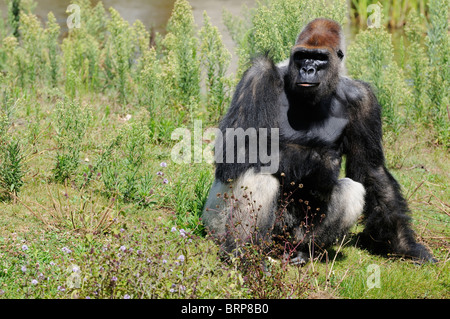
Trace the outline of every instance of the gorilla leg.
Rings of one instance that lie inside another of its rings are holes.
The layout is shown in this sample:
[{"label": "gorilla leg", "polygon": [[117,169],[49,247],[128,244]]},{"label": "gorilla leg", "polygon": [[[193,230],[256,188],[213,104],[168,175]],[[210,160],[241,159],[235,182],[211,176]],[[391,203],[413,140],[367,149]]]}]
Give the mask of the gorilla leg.
[{"label": "gorilla leg", "polygon": [[362,213],[364,208],[364,204],[365,190],[363,185],[348,178],[343,178],[338,181],[332,192],[330,200],[327,210],[321,217],[320,221],[313,226],[306,233],[304,227],[298,228],[296,232],[296,238],[298,242],[302,241],[298,248],[296,256],[291,261],[291,263],[302,264],[308,260],[310,245],[312,244],[316,247],[326,248],[335,244],[336,240],[343,237],[356,222],[359,217]]},{"label": "gorilla leg", "polygon": [[235,255],[239,253],[239,248],[248,243],[260,245],[271,242],[271,235],[275,219],[275,214],[279,192],[279,181],[271,175],[265,174],[255,173],[253,169],[250,169],[236,180],[225,184],[217,180],[213,184],[202,215],[203,222],[207,229],[223,246],[225,252],[230,253],[235,251]]}]

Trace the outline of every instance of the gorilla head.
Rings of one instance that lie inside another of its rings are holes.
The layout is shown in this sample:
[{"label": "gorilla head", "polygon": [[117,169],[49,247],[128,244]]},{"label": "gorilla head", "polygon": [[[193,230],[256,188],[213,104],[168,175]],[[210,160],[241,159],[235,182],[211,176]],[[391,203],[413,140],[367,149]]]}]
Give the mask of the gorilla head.
[{"label": "gorilla head", "polygon": [[296,96],[301,95],[305,97],[314,104],[318,103],[322,98],[327,96],[335,90],[339,80],[339,75],[343,57],[343,40],[341,26],[336,22],[331,20],[320,18],[312,21],[305,27],[298,37],[295,45],[292,49],[289,64],[289,71],[286,79],[287,89]]}]

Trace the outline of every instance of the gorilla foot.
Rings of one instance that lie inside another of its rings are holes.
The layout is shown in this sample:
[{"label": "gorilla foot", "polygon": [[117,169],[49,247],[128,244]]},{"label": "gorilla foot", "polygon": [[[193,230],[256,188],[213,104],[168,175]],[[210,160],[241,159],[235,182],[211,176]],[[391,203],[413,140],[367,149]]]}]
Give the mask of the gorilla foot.
[{"label": "gorilla foot", "polygon": [[417,243],[415,243],[408,251],[403,254],[402,255],[413,260],[415,264],[436,263],[439,261],[430,253],[426,247],[421,244]]},{"label": "gorilla foot", "polygon": [[400,245],[394,246],[375,239],[369,234],[364,232],[359,234],[359,244],[358,246],[364,249],[367,249],[370,253],[383,256],[392,256],[406,258],[413,260],[417,264],[423,264],[429,262],[434,263],[438,262],[424,245],[416,242]]}]

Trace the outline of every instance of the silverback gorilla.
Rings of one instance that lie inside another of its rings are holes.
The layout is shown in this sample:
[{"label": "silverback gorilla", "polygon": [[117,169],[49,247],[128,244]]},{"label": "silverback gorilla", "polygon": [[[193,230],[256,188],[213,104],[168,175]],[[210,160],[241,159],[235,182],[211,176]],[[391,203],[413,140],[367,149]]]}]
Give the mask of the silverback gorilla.
[{"label": "silverback gorilla", "polygon": [[[398,255],[422,261],[434,261],[433,257],[424,246],[416,242],[410,223],[407,204],[401,193],[400,186],[386,168],[382,145],[381,108],[368,84],[342,76],[343,41],[341,26],[334,21],[320,18],[312,21],[302,30],[288,60],[277,65],[268,57],[257,58],[244,74],[236,89],[229,109],[219,126],[223,139],[215,145],[216,159],[215,179],[201,217],[206,227],[228,253],[239,254],[240,248],[251,242],[271,251],[277,242],[284,248],[284,257],[295,263],[304,264],[313,253],[331,246],[349,230],[363,213],[364,230],[360,235],[360,243],[373,253]],[[239,148],[234,141],[235,135],[227,134],[230,129],[238,129],[245,133],[254,128],[260,138],[260,128],[269,128],[273,132],[265,135],[267,142],[269,134],[278,134],[278,171],[270,173],[262,172],[266,165],[259,156],[252,160],[250,135],[245,136],[245,143]],[[345,164],[346,178],[339,179],[342,156],[346,158]],[[248,154],[244,161],[236,159],[244,153]]]}]

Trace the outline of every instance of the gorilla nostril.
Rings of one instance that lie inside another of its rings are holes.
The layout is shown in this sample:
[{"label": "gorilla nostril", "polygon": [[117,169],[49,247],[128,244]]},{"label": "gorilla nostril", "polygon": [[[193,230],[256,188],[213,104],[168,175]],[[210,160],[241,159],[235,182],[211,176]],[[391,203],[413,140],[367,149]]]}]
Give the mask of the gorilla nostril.
[{"label": "gorilla nostril", "polygon": [[309,68],[307,71],[308,74],[311,75],[315,73],[315,69],[313,68]]}]

